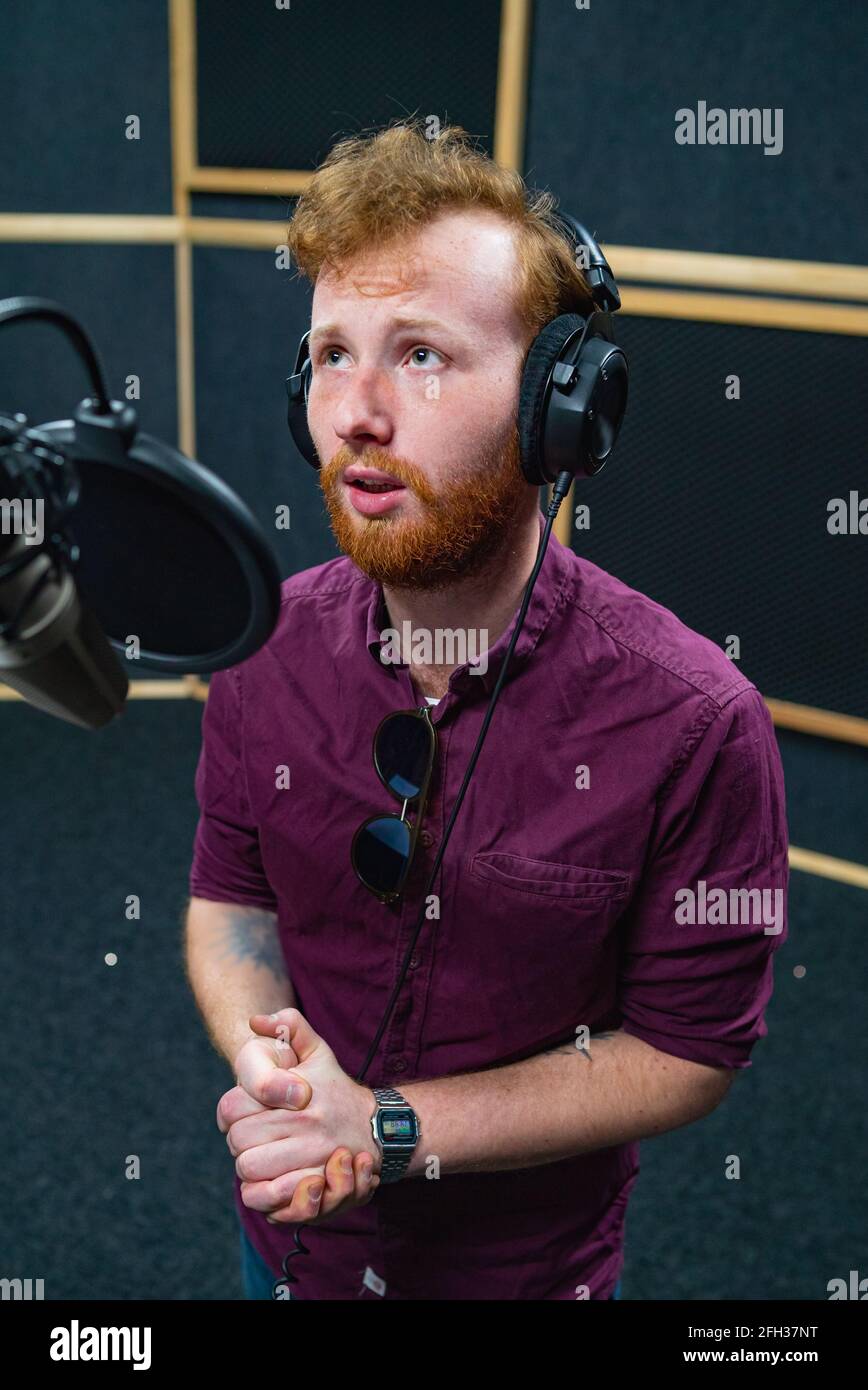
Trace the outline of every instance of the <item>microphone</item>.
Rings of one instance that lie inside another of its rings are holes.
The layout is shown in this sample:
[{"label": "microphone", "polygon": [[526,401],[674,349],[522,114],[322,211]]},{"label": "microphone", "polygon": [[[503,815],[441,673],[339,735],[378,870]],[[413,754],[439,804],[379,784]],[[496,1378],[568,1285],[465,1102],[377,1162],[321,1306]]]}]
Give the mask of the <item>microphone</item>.
[{"label": "microphone", "polygon": [[0,679],[38,709],[83,728],[101,728],[123,709],[129,686],[121,658],[161,670],[185,673],[210,672],[236,664],[260,648],[272,633],[280,611],[280,577],[275,556],[259,523],[241,499],[217,475],[164,442],[139,431],[136,413],[129,404],[110,400],[98,355],[80,324],[57,303],[30,297],[0,300],[0,323],[33,318],[53,322],[72,340],[90,373],[93,395],[77,405],[72,418],[30,427],[24,414],[0,413]]},{"label": "microphone", "polygon": [[[129,683],[95,617],[81,605],[72,575],[55,570],[44,555],[34,560],[34,578],[46,580],[28,608],[26,625],[21,625],[13,639],[0,637],[0,680],[18,691],[31,704],[49,714],[86,728],[101,728],[123,707]],[[0,570],[0,600],[0,631],[12,631],[11,616],[19,611],[27,588],[20,563],[31,558],[23,553],[26,541],[16,536],[8,562]]]}]

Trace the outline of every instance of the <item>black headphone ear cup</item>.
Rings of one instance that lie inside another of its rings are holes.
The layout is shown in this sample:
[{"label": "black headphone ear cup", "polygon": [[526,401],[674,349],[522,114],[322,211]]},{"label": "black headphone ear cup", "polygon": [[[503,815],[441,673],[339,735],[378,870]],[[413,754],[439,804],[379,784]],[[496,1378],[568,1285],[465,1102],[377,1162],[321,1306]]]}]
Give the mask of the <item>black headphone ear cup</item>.
[{"label": "black headphone ear cup", "polygon": [[290,432],[295,446],[302,457],[316,469],[320,469],[320,461],[307,423],[307,396],[309,391],[311,372],[310,360],[306,359],[298,375],[287,380],[288,401],[287,420]]},{"label": "black headphone ear cup", "polygon": [[519,394],[518,423],[521,467],[525,480],[539,487],[546,481],[538,463],[542,429],[542,414],[546,385],[554,364],[568,338],[585,327],[586,320],[578,314],[564,314],[544,325],[530,346],[525,362]]}]

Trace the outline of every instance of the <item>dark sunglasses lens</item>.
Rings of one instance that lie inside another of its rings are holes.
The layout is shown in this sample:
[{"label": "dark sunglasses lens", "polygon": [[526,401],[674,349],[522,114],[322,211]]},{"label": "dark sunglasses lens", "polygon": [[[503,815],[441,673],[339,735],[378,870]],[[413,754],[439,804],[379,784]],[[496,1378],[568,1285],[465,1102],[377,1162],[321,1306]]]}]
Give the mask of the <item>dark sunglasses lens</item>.
[{"label": "dark sunglasses lens", "polygon": [[430,762],[432,747],[431,728],[424,719],[401,712],[387,718],[381,726],[376,741],[375,758],[381,777],[401,800],[410,800],[420,794]]},{"label": "dark sunglasses lens", "polygon": [[358,832],[354,846],[354,859],[356,871],[368,886],[377,892],[385,894],[397,891],[408,859],[410,846],[410,827],[394,815],[372,820]]}]

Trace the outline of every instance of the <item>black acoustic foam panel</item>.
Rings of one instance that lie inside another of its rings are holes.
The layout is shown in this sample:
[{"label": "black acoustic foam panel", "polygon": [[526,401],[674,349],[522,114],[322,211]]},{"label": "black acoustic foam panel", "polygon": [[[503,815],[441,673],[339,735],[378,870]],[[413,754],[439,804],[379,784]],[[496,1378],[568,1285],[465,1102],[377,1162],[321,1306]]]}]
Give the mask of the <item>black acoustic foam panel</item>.
[{"label": "black acoustic foam panel", "polygon": [[[861,716],[868,716],[868,624],[864,621],[868,581],[868,535],[830,535],[828,503],[833,497],[868,496],[864,443],[868,422],[864,381],[868,366],[868,342],[865,338],[628,316],[615,320],[631,365],[631,393],[626,420],[612,461],[596,478],[577,485],[576,501],[590,506],[590,528],[572,531],[576,550],[675,612],[681,619],[723,647],[731,634],[740,638],[740,667],[766,695]],[[740,400],[726,400],[725,381],[731,374],[740,378]]]},{"label": "black acoustic foam panel", "polygon": [[[868,263],[868,221],[862,213],[868,174],[868,105],[864,98],[868,55],[868,10],[863,0],[761,0],[594,0],[587,11],[578,11],[571,0],[534,0],[525,163],[535,181],[551,188],[608,243],[859,264]],[[783,149],[775,156],[754,145],[676,145],[674,113],[682,107],[696,109],[702,99],[709,107],[783,110]]]},{"label": "black acoustic foam panel", "polygon": [[321,0],[293,0],[290,10],[278,10],[273,4],[241,5],[235,0],[199,0],[197,7],[198,148],[200,165],[313,170],[339,136],[414,113],[465,126],[491,153],[493,142],[501,0],[439,0],[435,5],[408,5],[405,0],[377,0],[376,5],[324,5]]},{"label": "black acoustic foam panel", "polygon": [[[8,0],[0,5],[0,47],[5,65],[0,100],[0,212],[162,214],[172,212],[169,74],[169,21],[166,0],[82,0],[71,6],[48,0]],[[127,139],[127,117],[139,117],[139,139]]]}]

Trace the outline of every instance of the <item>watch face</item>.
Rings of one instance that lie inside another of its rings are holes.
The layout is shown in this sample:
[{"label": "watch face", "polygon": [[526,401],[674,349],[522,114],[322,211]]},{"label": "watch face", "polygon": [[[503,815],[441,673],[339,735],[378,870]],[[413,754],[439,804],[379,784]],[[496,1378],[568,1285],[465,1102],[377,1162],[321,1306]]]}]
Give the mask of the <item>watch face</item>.
[{"label": "watch face", "polygon": [[381,1111],[378,1117],[378,1126],[381,1139],[384,1144],[395,1143],[412,1143],[416,1138],[416,1128],[414,1114],[410,1111],[398,1111],[393,1112]]}]

